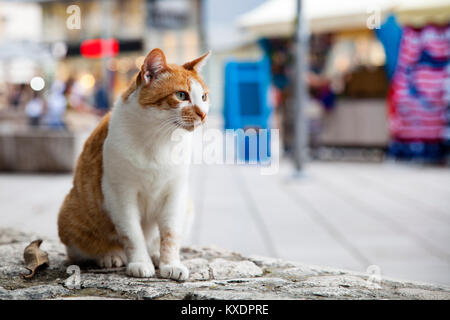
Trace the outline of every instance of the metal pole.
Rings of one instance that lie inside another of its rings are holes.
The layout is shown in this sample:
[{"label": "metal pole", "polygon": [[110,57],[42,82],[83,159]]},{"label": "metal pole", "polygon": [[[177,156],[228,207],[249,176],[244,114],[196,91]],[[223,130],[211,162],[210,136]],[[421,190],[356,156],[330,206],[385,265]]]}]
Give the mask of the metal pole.
[{"label": "metal pole", "polygon": [[206,8],[206,4],[204,0],[198,0],[197,3],[197,23],[199,38],[200,49],[201,53],[205,53],[208,49],[207,50],[207,45],[206,24],[206,13],[205,15]]},{"label": "metal pole", "polygon": [[307,159],[308,133],[308,127],[305,111],[308,101],[308,95],[306,79],[307,74],[308,40],[308,33],[306,29],[307,25],[303,13],[302,0],[297,0],[297,8],[296,31],[295,39],[296,43],[296,73],[295,96],[294,98],[295,122],[294,128],[295,132],[294,143],[294,161],[295,167],[298,173],[303,170]]},{"label": "metal pole", "polygon": [[[202,0],[197,0],[197,24],[199,39],[199,44],[200,54],[204,54],[209,50],[208,45],[206,28],[207,28],[206,1]],[[206,83],[208,83],[210,79],[210,70],[208,62],[205,66],[203,73]]]}]

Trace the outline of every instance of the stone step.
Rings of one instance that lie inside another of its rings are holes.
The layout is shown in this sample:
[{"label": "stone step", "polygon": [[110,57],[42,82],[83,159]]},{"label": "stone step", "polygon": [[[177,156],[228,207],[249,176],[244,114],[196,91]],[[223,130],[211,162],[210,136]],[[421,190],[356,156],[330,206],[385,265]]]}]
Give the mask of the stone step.
[{"label": "stone step", "polygon": [[68,273],[64,246],[57,241],[45,238],[40,248],[49,254],[50,267],[40,271],[30,280],[22,279],[21,274],[28,272],[24,267],[23,250],[31,241],[41,238],[37,235],[28,234],[10,229],[0,229],[0,299],[173,299],[221,299],[225,300],[248,299],[425,299],[450,299],[450,288],[423,283],[396,280],[371,274],[367,274],[328,267],[310,265],[268,257],[248,256],[216,247],[182,247],[182,261],[190,269],[190,278],[183,283],[156,277],[145,279],[127,277],[124,268],[104,269],[85,268],[73,275]]}]

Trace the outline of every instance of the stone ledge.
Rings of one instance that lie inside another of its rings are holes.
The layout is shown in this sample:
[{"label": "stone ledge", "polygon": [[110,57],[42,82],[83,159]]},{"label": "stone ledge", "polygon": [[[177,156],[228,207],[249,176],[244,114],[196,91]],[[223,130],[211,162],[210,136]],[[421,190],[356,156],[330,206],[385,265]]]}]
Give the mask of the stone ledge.
[{"label": "stone ledge", "polygon": [[214,247],[186,247],[182,249],[183,261],[190,271],[189,281],[181,282],[157,278],[141,279],[128,277],[123,268],[105,270],[99,269],[81,269],[80,289],[71,289],[67,279],[71,276],[66,271],[65,252],[62,244],[45,238],[41,248],[49,254],[50,264],[49,268],[38,272],[32,280],[24,280],[19,274],[26,273],[23,260],[23,249],[33,240],[38,239],[36,235],[26,234],[9,229],[0,229],[0,299],[223,299],[227,300],[246,299],[450,299],[450,288],[441,286],[383,278],[379,283],[371,284],[366,274],[333,268],[309,265],[272,258],[252,256],[245,257],[238,253]]}]

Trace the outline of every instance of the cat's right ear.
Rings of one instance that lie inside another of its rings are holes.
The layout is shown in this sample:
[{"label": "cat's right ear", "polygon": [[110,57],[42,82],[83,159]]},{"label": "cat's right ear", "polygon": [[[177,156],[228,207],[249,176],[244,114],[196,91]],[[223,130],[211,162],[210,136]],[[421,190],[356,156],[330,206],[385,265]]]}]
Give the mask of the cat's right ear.
[{"label": "cat's right ear", "polygon": [[156,77],[160,73],[164,71],[167,67],[166,60],[165,56],[162,50],[158,48],[155,48],[147,55],[141,68],[141,77],[144,84],[149,84],[152,79]]}]

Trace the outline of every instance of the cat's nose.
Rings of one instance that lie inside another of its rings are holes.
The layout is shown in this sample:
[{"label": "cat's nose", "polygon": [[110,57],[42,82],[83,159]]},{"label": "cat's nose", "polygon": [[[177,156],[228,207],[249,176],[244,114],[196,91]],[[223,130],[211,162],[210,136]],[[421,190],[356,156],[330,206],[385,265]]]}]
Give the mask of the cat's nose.
[{"label": "cat's nose", "polygon": [[206,113],[201,110],[198,106],[195,106],[194,109],[196,114],[200,117],[201,121],[204,121],[207,115]]}]

